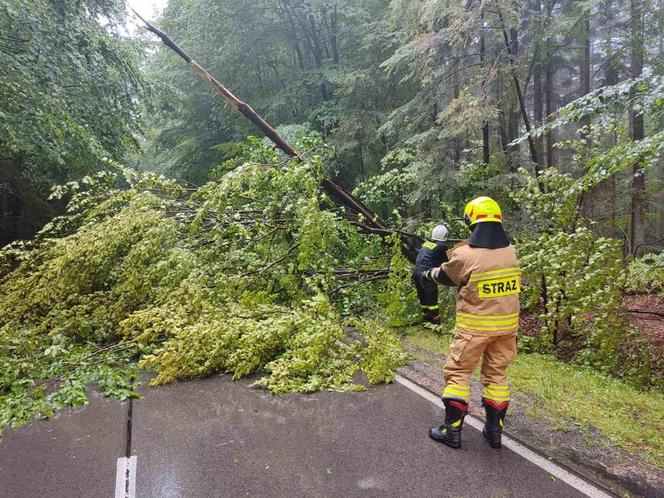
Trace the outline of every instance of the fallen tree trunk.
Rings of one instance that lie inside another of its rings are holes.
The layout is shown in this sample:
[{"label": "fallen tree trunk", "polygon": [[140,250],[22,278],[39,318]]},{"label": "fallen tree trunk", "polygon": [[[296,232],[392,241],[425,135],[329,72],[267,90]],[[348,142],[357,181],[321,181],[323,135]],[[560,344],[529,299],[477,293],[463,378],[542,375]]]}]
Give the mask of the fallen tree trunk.
[{"label": "fallen tree trunk", "polygon": [[[145,25],[148,30],[160,38],[165,45],[185,60],[200,77],[206,81],[234,108],[255,125],[281,150],[287,155],[297,159],[299,155],[294,147],[290,144],[248,104],[238,98],[199,64],[167,35],[146,20],[130,7],[133,12]],[[321,189],[338,205],[347,209],[363,218],[357,225],[361,231],[376,234],[384,238],[397,233],[399,234],[402,252],[410,262],[414,264],[417,253],[423,241],[419,236],[391,229],[385,226],[376,214],[363,204],[362,201],[329,179],[321,179],[320,184]]]}]

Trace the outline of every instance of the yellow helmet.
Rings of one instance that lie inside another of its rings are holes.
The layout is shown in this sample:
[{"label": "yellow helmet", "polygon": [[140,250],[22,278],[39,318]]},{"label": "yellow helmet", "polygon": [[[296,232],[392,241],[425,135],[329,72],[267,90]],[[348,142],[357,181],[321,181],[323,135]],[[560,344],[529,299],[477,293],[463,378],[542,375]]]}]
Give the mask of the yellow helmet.
[{"label": "yellow helmet", "polygon": [[482,222],[497,222],[502,223],[502,216],[500,207],[497,202],[490,198],[491,197],[482,196],[468,202],[464,210],[464,221],[469,226]]}]

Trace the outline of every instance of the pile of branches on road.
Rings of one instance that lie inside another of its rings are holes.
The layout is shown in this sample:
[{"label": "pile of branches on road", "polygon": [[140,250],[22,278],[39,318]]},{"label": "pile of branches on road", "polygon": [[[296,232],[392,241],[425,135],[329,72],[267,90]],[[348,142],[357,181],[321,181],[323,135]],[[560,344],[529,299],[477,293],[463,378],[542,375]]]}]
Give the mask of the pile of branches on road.
[{"label": "pile of branches on road", "polygon": [[[51,414],[61,406],[85,402],[85,383],[97,382],[105,392],[122,397],[131,396],[137,365],[155,371],[154,384],[219,372],[230,372],[236,378],[255,373],[265,373],[256,383],[276,393],[363,389],[353,379],[361,371],[371,383],[392,381],[394,369],[406,361],[398,339],[388,328],[357,315],[375,305],[402,314],[407,305],[409,264],[401,250],[400,239],[359,233],[348,217],[320,188],[325,152],[324,145],[314,143],[317,153],[283,162],[283,155],[253,140],[252,155],[259,149],[263,163],[246,162],[198,189],[186,189],[174,181],[109,165],[111,170],[62,187],[55,195],[69,197],[67,214],[51,222],[31,244],[9,246],[0,252],[0,427]],[[362,341],[348,341],[348,327],[361,331]]]}]

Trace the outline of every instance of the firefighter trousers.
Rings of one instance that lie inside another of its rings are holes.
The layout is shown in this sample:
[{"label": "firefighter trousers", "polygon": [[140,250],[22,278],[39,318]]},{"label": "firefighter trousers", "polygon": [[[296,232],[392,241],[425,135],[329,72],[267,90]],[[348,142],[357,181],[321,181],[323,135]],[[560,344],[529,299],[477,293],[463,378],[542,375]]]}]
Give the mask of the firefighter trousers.
[{"label": "firefighter trousers", "polygon": [[439,314],[438,297],[438,285],[432,281],[422,277],[421,274],[429,268],[427,268],[416,266],[413,272],[413,282],[415,286],[422,310],[425,315],[430,314],[435,316]]},{"label": "firefighter trousers", "polygon": [[470,378],[481,358],[481,380],[484,387],[483,397],[490,399],[498,403],[509,401],[509,391],[506,372],[509,365],[515,358],[517,353],[517,336],[516,331],[507,335],[473,334],[461,330],[457,330],[446,361],[444,367],[444,374],[446,385],[443,395],[444,398],[455,398],[468,402],[470,398]]}]

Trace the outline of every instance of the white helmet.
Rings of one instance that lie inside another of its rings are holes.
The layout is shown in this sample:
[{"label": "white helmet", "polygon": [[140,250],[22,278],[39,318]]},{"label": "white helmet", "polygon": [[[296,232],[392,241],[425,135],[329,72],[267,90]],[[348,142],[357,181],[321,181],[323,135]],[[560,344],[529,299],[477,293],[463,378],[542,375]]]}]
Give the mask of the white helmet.
[{"label": "white helmet", "polygon": [[431,240],[442,241],[446,240],[448,235],[448,231],[447,227],[443,224],[439,224],[433,229],[431,237],[433,239]]}]

